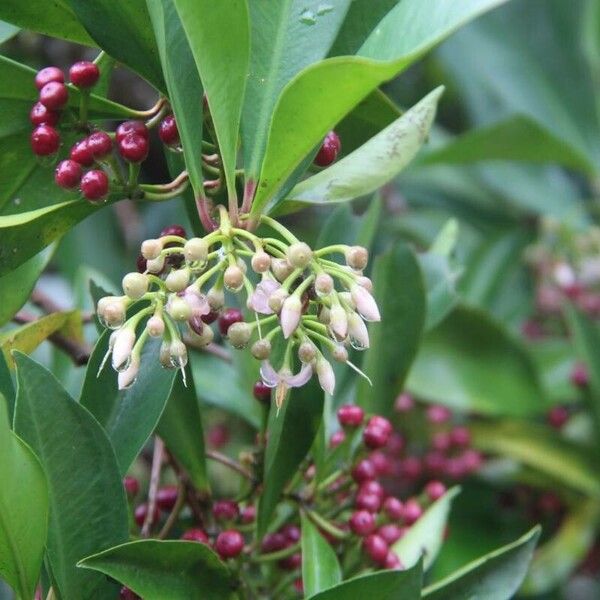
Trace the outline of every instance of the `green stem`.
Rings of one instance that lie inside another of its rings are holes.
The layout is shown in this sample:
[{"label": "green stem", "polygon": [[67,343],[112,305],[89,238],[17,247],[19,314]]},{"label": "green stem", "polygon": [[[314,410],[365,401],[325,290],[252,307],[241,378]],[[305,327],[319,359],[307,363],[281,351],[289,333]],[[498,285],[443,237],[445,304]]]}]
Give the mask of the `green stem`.
[{"label": "green stem", "polygon": [[332,536],[336,538],[341,540],[349,538],[350,534],[343,531],[331,523],[319,514],[308,508],[304,506],[304,510],[308,518],[319,528],[328,533]]},{"label": "green stem", "polygon": [[292,243],[297,243],[300,241],[289,230],[279,223],[270,217],[265,215],[261,215],[259,219],[260,222],[270,227],[275,231],[276,231],[286,239]]},{"label": "green stem", "polygon": [[294,554],[300,550],[300,542],[295,544],[278,551],[270,553],[257,556],[252,559],[253,561],[258,563],[265,562],[275,561],[283,559],[288,557]]}]

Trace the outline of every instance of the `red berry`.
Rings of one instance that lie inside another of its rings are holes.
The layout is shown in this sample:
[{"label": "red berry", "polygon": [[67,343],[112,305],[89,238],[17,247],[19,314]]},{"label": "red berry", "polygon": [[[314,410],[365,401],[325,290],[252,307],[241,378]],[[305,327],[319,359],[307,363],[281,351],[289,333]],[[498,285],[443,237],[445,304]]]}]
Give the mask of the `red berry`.
[{"label": "red berry", "polygon": [[69,77],[72,84],[80,88],[88,88],[94,86],[98,80],[100,73],[98,66],[92,62],[88,61],[79,61],[72,65],[69,71]]},{"label": "red berry", "polygon": [[278,562],[278,566],[285,570],[294,570],[300,567],[302,563],[302,558],[301,553],[296,553],[279,561]]},{"label": "red berry", "polygon": [[363,483],[359,486],[358,494],[364,493],[365,494],[374,494],[378,496],[382,501],[385,495],[385,491],[382,486],[378,481],[374,480],[370,480]]},{"label": "red berry", "polygon": [[206,324],[210,324],[217,320],[220,314],[216,311],[211,310],[210,312],[206,314],[201,316],[201,320]]},{"label": "red berry", "polygon": [[365,510],[371,513],[377,513],[381,506],[381,499],[379,495],[375,494],[363,493],[358,493],[355,502],[355,507],[359,510]]},{"label": "red berry", "polygon": [[94,157],[89,147],[87,138],[75,143],[71,149],[70,154],[70,158],[83,166],[87,167],[91,166],[94,162]]},{"label": "red berry", "polygon": [[209,540],[208,536],[204,530],[200,528],[193,528],[187,530],[181,535],[180,539],[190,541],[192,541],[209,545]]},{"label": "red berry", "polygon": [[295,579],[293,584],[295,589],[297,593],[302,595],[304,593],[304,589],[303,582],[302,578],[299,578]]},{"label": "red berry", "polygon": [[[140,528],[144,524],[148,510],[148,504],[144,503],[137,506],[134,512],[134,518],[136,523]],[[158,522],[160,518],[160,512],[158,506],[155,506],[153,516],[151,520],[151,524],[154,524]]]},{"label": "red berry", "polygon": [[351,474],[353,479],[358,483],[362,483],[369,480],[375,479],[377,473],[375,467],[371,461],[367,459],[363,459],[356,464],[352,470]]},{"label": "red berry", "polygon": [[460,457],[453,457],[448,459],[446,463],[445,471],[445,475],[453,479],[460,479],[466,476],[468,472],[464,460]]},{"label": "red berry", "polygon": [[301,533],[300,529],[297,525],[293,524],[288,524],[281,528],[280,532],[284,535],[289,542],[293,544],[299,542],[301,537]]},{"label": "red berry", "polygon": [[346,436],[343,430],[339,430],[335,432],[334,432],[330,438],[329,442],[329,446],[330,448],[334,448],[338,446],[342,443],[343,443],[346,438]]},{"label": "red berry", "polygon": [[131,133],[118,142],[118,150],[122,157],[127,161],[136,163],[141,162],[147,158],[149,149],[149,144],[147,138],[137,134]]},{"label": "red berry", "polygon": [[31,147],[34,153],[39,156],[46,156],[56,153],[60,145],[60,137],[57,131],[49,125],[40,125],[34,129],[31,135]]},{"label": "red berry", "polygon": [[447,465],[447,459],[441,452],[437,451],[433,451],[426,454],[423,462],[425,467],[430,474],[434,475],[438,475],[443,474],[445,470]]},{"label": "red berry", "polygon": [[445,431],[441,431],[435,433],[432,439],[432,447],[436,450],[442,452],[446,452],[451,447],[452,441],[449,433]]},{"label": "red berry", "polygon": [[383,538],[389,545],[392,545],[402,537],[404,533],[404,529],[393,523],[389,523],[382,526],[378,529],[377,534]]},{"label": "red berry", "polygon": [[141,273],[145,273],[147,269],[147,261],[141,254],[137,256],[136,263],[136,267],[138,272]]},{"label": "red berry", "polygon": [[64,74],[59,68],[54,66],[50,66],[42,69],[38,71],[35,77],[35,84],[38,90],[41,90],[47,83],[53,82],[64,83]]},{"label": "red berry", "polygon": [[389,547],[385,540],[380,536],[376,534],[370,534],[363,540],[363,549],[375,563],[382,565],[384,564],[389,551]]},{"label": "red berry", "polygon": [[406,413],[411,411],[414,408],[415,404],[413,397],[407,393],[402,393],[397,397],[395,401],[394,406],[395,411],[402,413]]},{"label": "red berry", "polygon": [[70,189],[77,187],[81,179],[82,173],[82,168],[80,164],[72,160],[64,160],[59,163],[55,171],[55,181],[57,185],[63,188]]},{"label": "red berry", "polygon": [[435,501],[442,497],[446,492],[446,486],[440,481],[435,480],[429,482],[425,487],[425,491],[427,495],[431,501]]},{"label": "red berry", "polygon": [[140,596],[139,596],[129,588],[125,586],[121,588],[119,598],[122,600],[142,600]]},{"label": "red berry", "polygon": [[548,424],[552,427],[556,429],[561,429],[566,423],[569,419],[570,413],[567,407],[563,406],[554,406],[547,412],[546,417]]},{"label": "red berry", "polygon": [[375,467],[376,471],[378,475],[389,475],[391,472],[391,462],[389,458],[381,451],[378,450],[373,452],[369,456],[369,458]]},{"label": "red berry", "polygon": [[139,490],[139,484],[138,480],[134,477],[130,476],[125,476],[123,480],[123,484],[125,489],[128,496],[134,497],[138,494]]},{"label": "red berry", "polygon": [[350,529],[356,534],[360,536],[365,536],[373,532],[375,528],[375,518],[372,513],[364,510],[359,510],[352,514],[349,520]]},{"label": "red berry", "polygon": [[221,448],[229,442],[230,438],[230,432],[228,427],[223,423],[218,423],[210,428],[207,434],[207,442],[211,447],[216,448]]},{"label": "red berry", "polygon": [[450,437],[451,443],[455,446],[462,447],[468,447],[471,441],[471,436],[469,430],[465,427],[455,427],[450,433]]},{"label": "red berry", "polygon": [[576,387],[580,388],[584,388],[588,386],[589,382],[589,377],[586,366],[581,363],[577,363],[573,368],[570,375],[570,380],[572,384]]},{"label": "red berry", "polygon": [[394,570],[400,570],[405,569],[401,561],[397,555],[393,550],[390,550],[387,555],[383,566],[387,569]]},{"label": "red berry", "polygon": [[186,238],[186,232],[184,228],[180,225],[175,224],[166,227],[161,230],[159,237],[170,236],[177,236],[182,238]]},{"label": "red berry", "polygon": [[60,113],[50,110],[40,102],[36,102],[33,106],[30,112],[30,120],[33,125],[38,126],[36,125],[46,124],[52,126],[56,125],[60,117]]},{"label": "red berry", "polygon": [[160,509],[164,511],[168,511],[172,510],[176,503],[178,495],[178,487],[175,485],[169,485],[158,489],[156,498],[157,504]]},{"label": "red berry", "polygon": [[233,308],[228,308],[221,314],[218,320],[219,329],[222,335],[227,335],[227,332],[230,326],[238,322],[244,321],[242,313],[239,309]]},{"label": "red berry", "polygon": [[65,106],[68,100],[68,89],[64,84],[56,81],[51,81],[44,86],[40,91],[39,96],[39,101],[50,110],[59,110]]},{"label": "red berry", "polygon": [[390,432],[382,427],[375,425],[367,425],[363,432],[363,441],[368,448],[373,449],[381,448],[385,447],[389,438]]},{"label": "red berry", "polygon": [[378,415],[374,415],[369,419],[367,423],[367,427],[377,427],[381,428],[388,433],[388,435],[392,433],[393,427],[390,421],[386,418]]},{"label": "red berry", "polygon": [[481,466],[483,461],[483,457],[479,451],[473,449],[469,449],[464,452],[460,457],[468,474],[478,470]]},{"label": "red berry", "polygon": [[319,151],[314,159],[314,163],[319,166],[325,167],[334,162],[341,148],[341,143],[339,138],[335,131],[330,131],[326,136]]},{"label": "red berry", "polygon": [[403,513],[402,516],[404,521],[407,525],[411,525],[415,523],[421,516],[423,511],[420,505],[416,499],[410,499],[405,502],[403,509]]},{"label": "red berry", "polygon": [[212,510],[214,516],[217,521],[231,521],[235,519],[239,516],[239,507],[237,503],[233,501],[229,500],[219,500],[214,503]]},{"label": "red berry", "polygon": [[237,557],[242,552],[244,545],[244,539],[240,532],[236,530],[226,530],[219,534],[215,542],[215,549],[221,558],[225,559]]},{"label": "red berry", "polygon": [[85,198],[91,201],[97,201],[103,199],[108,192],[109,184],[108,178],[105,172],[101,170],[90,170],[82,176],[80,187],[81,191]]},{"label": "red berry", "polygon": [[402,453],[406,445],[404,437],[398,432],[394,431],[390,436],[386,447],[387,451],[390,455],[396,456]]},{"label": "red berry", "polygon": [[143,121],[135,120],[129,120],[123,122],[117,127],[115,136],[117,143],[121,142],[126,136],[133,133],[141,136],[145,138],[145,139],[149,139],[149,132],[147,127]]},{"label": "red berry", "polygon": [[266,385],[261,379],[254,384],[253,388],[253,392],[254,398],[260,402],[265,403],[269,403],[271,398],[271,388]]},{"label": "red berry", "polygon": [[284,534],[280,532],[273,532],[265,535],[261,543],[261,552],[268,554],[281,550],[288,546],[288,541]]},{"label": "red berry", "polygon": [[112,141],[109,135],[103,131],[96,131],[87,138],[87,145],[90,152],[95,159],[101,159],[107,156],[111,152],[112,146]]},{"label": "red berry", "polygon": [[170,114],[165,117],[160,123],[158,131],[159,137],[164,144],[168,146],[174,146],[179,144],[180,139],[176,121],[174,115]]},{"label": "red berry", "polygon": [[431,405],[427,410],[427,418],[430,423],[437,424],[441,424],[446,422],[450,419],[451,415],[451,411],[447,407],[440,405]]},{"label": "red berry", "polygon": [[383,509],[389,519],[394,520],[398,520],[402,518],[404,514],[403,512],[404,506],[402,502],[398,498],[390,496],[385,500],[383,505]]},{"label": "red berry", "polygon": [[407,456],[402,463],[402,472],[405,477],[411,480],[415,480],[419,478],[422,474],[422,465],[421,461],[418,457],[414,456]]},{"label": "red berry", "polygon": [[240,514],[242,523],[247,524],[254,522],[256,518],[256,509],[254,505],[250,505],[242,508]]},{"label": "red berry", "polygon": [[340,425],[350,427],[357,427],[362,424],[364,416],[364,412],[362,408],[355,405],[347,404],[340,407],[337,412],[337,415]]}]

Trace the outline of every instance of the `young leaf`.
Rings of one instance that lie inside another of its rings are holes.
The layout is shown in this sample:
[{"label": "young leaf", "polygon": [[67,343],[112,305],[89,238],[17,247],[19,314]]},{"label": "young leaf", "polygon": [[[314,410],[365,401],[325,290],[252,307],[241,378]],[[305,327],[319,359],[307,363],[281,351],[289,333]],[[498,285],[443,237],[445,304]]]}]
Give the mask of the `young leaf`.
[{"label": "young leaf", "polygon": [[2,353],[0,353],[0,399],[3,398],[6,402],[10,423],[12,420],[14,411],[15,391],[12,377],[6,361]]},{"label": "young leaf", "polygon": [[235,581],[228,569],[207,545],[196,542],[179,541],[139,540],[117,546],[86,558],[79,563],[80,567],[96,570],[113,578],[128,587],[146,600],[233,600],[238,596],[234,593]]},{"label": "young leaf", "polygon": [[511,544],[502,547],[472,562],[443,580],[434,584],[423,590],[423,597],[429,600],[469,600],[473,598],[480,600],[510,600],[518,590],[526,574],[536,544],[540,534],[539,525]]},{"label": "young leaf", "polygon": [[404,244],[398,244],[389,252],[376,259],[374,268],[373,285],[381,313],[381,322],[372,324],[370,329],[371,347],[365,357],[362,367],[371,380],[372,386],[362,378],[358,383],[357,402],[370,412],[385,414],[390,414],[396,396],[402,388],[403,382],[414,359],[419,345],[425,320],[426,300],[422,275],[415,254]]},{"label": "young leaf", "polygon": [[302,518],[302,535],[301,539],[302,555],[302,578],[305,596],[309,597],[319,592],[336,585],[341,581],[342,577],[341,569],[334,551],[329,543],[323,537],[307,517],[303,513]]},{"label": "young leaf", "polygon": [[240,120],[249,64],[250,42],[248,7],[246,0],[221,0],[217,11],[210,0],[173,0],[189,42],[206,95],[210,112],[215,130],[224,171],[230,200],[236,198],[235,179],[236,158]]},{"label": "young leaf", "polygon": [[142,352],[140,369],[134,385],[124,390],[118,390],[117,374],[108,363],[98,374],[100,365],[108,349],[108,341],[112,331],[105,331],[96,344],[89,361],[83,386],[80,401],[94,416],[104,429],[113,446],[121,474],[125,474],[131,464],[153,432],[159,421],[169,398],[178,371],[163,369],[158,362],[159,341],[148,340]]},{"label": "young leaf", "polygon": [[88,411],[70,397],[55,378],[43,367],[26,356],[16,353],[18,387],[14,421],[17,434],[32,447],[42,464],[48,480],[50,511],[47,554],[60,597],[75,600],[86,600],[92,597],[109,597],[117,591],[103,576],[78,570],[76,562],[89,554],[125,541],[128,535],[127,510],[124,490],[112,448],[102,429]]},{"label": "young leaf", "polygon": [[0,395],[0,476],[5,485],[0,486],[0,576],[11,585],[19,597],[24,599],[33,597],[41,568],[48,527],[48,488],[45,475],[40,463],[30,448],[14,434],[10,427],[7,401]]},{"label": "young leaf", "polygon": [[393,548],[404,566],[411,567],[422,558],[423,562],[423,570],[427,570],[433,563],[441,548],[452,501],[460,491],[460,487],[454,487],[449,490],[440,498],[434,502],[400,540],[396,542]]}]

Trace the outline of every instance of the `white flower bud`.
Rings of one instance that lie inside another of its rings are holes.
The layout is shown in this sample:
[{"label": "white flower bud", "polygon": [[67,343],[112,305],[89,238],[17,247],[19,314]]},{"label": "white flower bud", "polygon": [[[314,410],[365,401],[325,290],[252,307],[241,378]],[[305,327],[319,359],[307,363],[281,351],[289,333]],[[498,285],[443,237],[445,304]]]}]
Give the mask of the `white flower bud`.
[{"label": "white flower bud", "polygon": [[270,296],[268,300],[268,305],[271,310],[275,313],[279,314],[282,309],[283,304],[285,300],[289,297],[289,293],[285,289],[281,288],[274,291]]},{"label": "white flower bud", "polygon": [[132,272],[125,275],[122,281],[122,287],[125,294],[133,300],[138,300],[148,291],[149,283],[148,277],[142,273]]},{"label": "white flower bud", "polygon": [[371,279],[365,276],[358,276],[356,280],[359,285],[365,288],[365,289],[371,293],[373,289],[373,285]]},{"label": "white flower bud", "polygon": [[312,342],[306,341],[299,345],[298,352],[298,357],[302,363],[311,363],[315,359],[317,352],[315,345]]},{"label": "white flower bud", "polygon": [[332,351],[332,355],[334,359],[338,362],[344,363],[348,361],[348,352],[346,348],[342,345],[336,345]]},{"label": "white flower bud", "polygon": [[320,296],[324,296],[329,295],[333,291],[334,287],[334,283],[333,279],[329,274],[325,273],[321,273],[316,277],[314,286],[316,293]]},{"label": "white flower bud", "polygon": [[358,284],[353,284],[351,287],[350,292],[359,313],[366,321],[380,321],[381,319],[378,307],[372,295],[365,288]]},{"label": "white flower bud", "polygon": [[296,268],[303,269],[307,267],[312,259],[313,254],[311,249],[305,242],[298,242],[289,246],[287,250],[287,257],[290,264]]},{"label": "white flower bud", "polygon": [[127,368],[118,373],[118,389],[121,390],[126,389],[130,387],[135,383],[139,370],[140,364],[140,358],[136,356],[131,359]]},{"label": "white flower bud", "polygon": [[345,253],[345,257],[347,265],[356,270],[362,271],[367,265],[369,256],[367,249],[363,247],[359,246],[352,246],[348,247]]},{"label": "white flower bud", "polygon": [[164,321],[159,315],[154,315],[148,319],[146,324],[146,328],[150,336],[155,337],[160,337],[164,334],[165,326]]},{"label": "white flower bud", "polygon": [[165,280],[165,284],[167,289],[172,292],[179,292],[185,289],[189,282],[189,276],[190,274],[188,269],[182,268],[184,269],[173,270],[169,273]]},{"label": "white flower bud", "polygon": [[330,322],[329,324],[332,331],[338,339],[346,339],[348,329],[347,314],[344,308],[339,304],[333,304],[330,310]]},{"label": "white flower bud", "polygon": [[182,298],[174,295],[175,296],[171,296],[167,305],[167,310],[173,319],[177,321],[185,321],[189,319],[192,315],[192,309],[188,303]]},{"label": "white flower bud", "polygon": [[214,333],[210,326],[205,325],[199,333],[193,329],[193,336],[194,344],[201,346],[206,346],[213,342],[214,338]]},{"label": "white flower bud", "polygon": [[329,325],[330,323],[331,317],[330,310],[326,307],[321,305],[318,317],[319,322],[324,323],[322,324]]},{"label": "white flower bud", "polygon": [[259,339],[253,344],[251,348],[251,352],[254,358],[258,360],[265,360],[269,358],[271,351],[272,347],[270,341],[267,339]]},{"label": "white flower bud", "polygon": [[212,311],[217,311],[221,309],[224,305],[225,300],[223,288],[212,287],[208,292],[206,296],[207,300]]},{"label": "white flower bud", "polygon": [[165,256],[159,256],[154,259],[147,260],[147,270],[149,273],[158,274],[162,272],[164,268],[165,262]]},{"label": "white flower bud", "polygon": [[229,341],[235,348],[240,349],[244,348],[248,343],[252,334],[252,329],[248,323],[244,322],[235,322],[227,329],[227,337]]},{"label": "white flower bud", "polygon": [[231,265],[227,267],[224,273],[224,279],[223,279],[225,287],[230,291],[235,292],[239,291],[243,287],[244,279],[244,273],[242,269],[237,265]]},{"label": "white flower bud", "polygon": [[169,368],[167,369],[173,368],[170,357],[170,342],[164,341],[161,345],[159,353],[159,360],[161,364],[164,368]]},{"label": "white flower bud", "polygon": [[184,368],[187,364],[188,360],[188,356],[187,349],[185,345],[182,341],[178,340],[173,340],[170,345],[169,350],[170,360],[173,367],[178,368]]},{"label": "white flower bud", "polygon": [[258,251],[252,256],[251,263],[252,269],[257,273],[263,273],[268,271],[271,265],[271,257],[266,252],[262,251]]},{"label": "white flower bud", "polygon": [[284,338],[289,338],[291,334],[295,331],[299,324],[302,312],[302,301],[297,295],[291,295],[282,304],[280,320]]},{"label": "white flower bud", "polygon": [[278,281],[282,282],[293,272],[293,268],[291,264],[286,259],[278,258],[273,258],[271,261],[271,269],[275,277]]},{"label": "white flower bud", "polygon": [[208,244],[203,238],[192,238],[184,244],[183,252],[186,260],[192,262],[199,261],[203,262],[206,261],[208,253]]},{"label": "white flower bud", "polygon": [[125,326],[116,333],[114,343],[112,354],[112,365],[115,370],[120,371],[126,369],[129,364],[134,344],[136,339],[134,328]]},{"label": "white flower bud", "polygon": [[331,365],[322,355],[317,359],[316,366],[316,371],[320,386],[324,391],[332,396],[335,388],[335,375]]},{"label": "white flower bud", "polygon": [[348,332],[351,345],[358,350],[364,350],[370,346],[368,331],[366,325],[360,316],[357,313],[353,312],[348,314]]},{"label": "white flower bud", "polygon": [[158,258],[163,248],[162,243],[159,239],[150,239],[144,241],[141,246],[141,253],[143,257],[147,260],[153,260]]},{"label": "white flower bud", "polygon": [[121,297],[107,296],[99,300],[97,306],[97,313],[98,317],[103,324],[105,326],[112,329],[117,329],[122,326],[125,321],[126,315],[126,307],[127,305],[125,299]]}]

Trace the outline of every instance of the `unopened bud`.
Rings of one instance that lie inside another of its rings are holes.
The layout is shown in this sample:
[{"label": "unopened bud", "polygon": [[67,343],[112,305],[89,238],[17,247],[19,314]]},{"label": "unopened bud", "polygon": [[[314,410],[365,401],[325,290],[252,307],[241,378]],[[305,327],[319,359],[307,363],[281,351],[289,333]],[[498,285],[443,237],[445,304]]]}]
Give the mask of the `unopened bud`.
[{"label": "unopened bud", "polygon": [[223,279],[225,287],[230,291],[235,292],[239,291],[242,287],[244,282],[244,273],[242,269],[237,265],[231,265],[227,267],[224,273],[224,279]]},{"label": "unopened bud", "polygon": [[164,268],[165,262],[165,256],[159,256],[154,259],[148,260],[146,265],[147,271],[154,274],[158,274],[162,272]]},{"label": "unopened bud", "polygon": [[262,251],[258,251],[252,256],[251,263],[252,269],[257,273],[263,273],[269,270],[271,263],[271,257],[266,252]]},{"label": "unopened bud", "polygon": [[297,242],[288,247],[287,252],[288,261],[293,267],[301,269],[306,268],[312,259],[313,254],[311,249],[305,242]]},{"label": "unopened bud", "polygon": [[135,383],[139,370],[140,364],[140,358],[136,356],[131,359],[126,369],[122,370],[118,375],[118,389],[121,390],[126,389],[130,387]]},{"label": "unopened bud", "polygon": [[97,315],[101,322],[107,327],[112,329],[116,329],[122,326],[125,321],[126,315],[126,303],[123,297],[107,296],[99,300],[97,306]]},{"label": "unopened bud", "polygon": [[306,363],[310,363],[316,358],[317,351],[313,343],[308,341],[304,341],[306,342],[301,343],[298,349],[298,356],[301,362]]},{"label": "unopened bud", "polygon": [[182,298],[178,296],[172,296],[169,301],[167,305],[167,310],[173,319],[177,321],[187,321],[192,315],[192,310],[189,304]]},{"label": "unopened bud", "polygon": [[326,307],[322,306],[318,314],[318,321],[324,324],[329,326],[331,318],[330,310]]},{"label": "unopened bud", "polygon": [[188,360],[188,356],[187,349],[184,343],[180,340],[175,340],[171,342],[169,350],[171,364],[176,368],[184,368],[187,364]]},{"label": "unopened bud", "polygon": [[275,277],[278,281],[282,282],[293,272],[293,268],[287,259],[277,258],[273,258],[271,261],[271,269]]},{"label": "unopened bud", "polygon": [[165,326],[164,321],[161,316],[155,315],[148,319],[146,324],[146,328],[150,336],[155,337],[161,337],[164,333]]},{"label": "unopened bud", "polygon": [[358,284],[353,284],[351,287],[350,292],[359,313],[366,321],[380,321],[381,317],[376,303],[373,297],[367,289]]},{"label": "unopened bud", "polygon": [[285,300],[289,297],[289,293],[285,289],[281,288],[274,291],[270,296],[268,300],[268,306],[274,313],[279,314],[282,309],[283,304]]},{"label": "unopened bud", "polygon": [[119,330],[115,335],[112,353],[112,365],[115,370],[122,371],[128,367],[136,337],[134,328],[126,326]]},{"label": "unopened bud", "polygon": [[229,341],[235,348],[240,349],[245,348],[250,339],[252,333],[252,329],[248,323],[244,322],[237,322],[228,327],[227,333],[227,337]]},{"label": "unopened bud", "polygon": [[225,300],[224,293],[223,289],[219,287],[212,287],[208,292],[206,296],[207,300],[212,311],[219,311],[224,305]]},{"label": "unopened bud", "polygon": [[329,324],[332,331],[338,339],[345,339],[347,335],[348,324],[346,311],[344,309],[340,304],[334,304],[330,309],[330,322]]},{"label": "unopened bud", "polygon": [[325,273],[321,273],[316,277],[314,285],[316,292],[319,296],[324,296],[329,295],[333,291],[334,287],[334,283],[333,279],[329,274]]},{"label": "unopened bud", "polygon": [[356,280],[358,284],[359,285],[364,288],[368,290],[366,291],[372,292],[373,288],[373,285],[371,279],[365,276],[358,276]]},{"label": "unopened bud", "polygon": [[185,289],[189,282],[189,273],[188,269],[182,268],[184,269],[173,270],[169,273],[165,280],[165,285],[168,290],[172,292],[179,292]]},{"label": "unopened bud", "polygon": [[302,313],[302,301],[298,296],[292,295],[283,302],[280,319],[283,334],[286,339],[295,331],[299,324]]},{"label": "unopened bud", "polygon": [[170,342],[162,342],[159,353],[159,361],[164,368],[173,368],[170,357]]},{"label": "unopened bud", "polygon": [[202,346],[206,346],[213,342],[214,338],[214,333],[212,329],[206,323],[201,327],[192,327],[192,322],[195,322],[196,320],[201,321],[201,319],[192,318],[188,323],[190,327],[194,334],[193,339],[195,344]]},{"label": "unopened bud", "polygon": [[144,241],[141,246],[141,253],[143,257],[147,260],[153,260],[159,257],[160,253],[162,250],[162,242],[157,239],[150,239]]},{"label": "unopened bud", "polygon": [[369,257],[367,249],[361,246],[351,246],[347,248],[345,254],[346,264],[352,268],[356,270],[361,271],[367,266]]},{"label": "unopened bud", "polygon": [[260,339],[253,344],[251,348],[251,352],[254,358],[258,360],[265,360],[269,358],[272,349],[270,341],[266,339]]},{"label": "unopened bud", "polygon": [[139,300],[148,290],[149,282],[147,276],[137,272],[132,272],[125,275],[122,281],[122,287],[125,294],[133,300]]},{"label": "unopened bud", "polygon": [[334,359],[338,362],[345,363],[348,359],[348,351],[344,346],[340,345],[336,345],[332,351],[332,355]]},{"label": "unopened bud", "polygon": [[322,355],[317,359],[316,366],[316,371],[320,386],[325,392],[331,395],[333,394],[335,387],[335,375],[331,365]]},{"label": "unopened bud", "polygon": [[193,238],[188,240],[184,246],[183,251],[186,260],[190,262],[200,261],[202,262],[206,261],[208,253],[208,244],[203,238]]},{"label": "unopened bud", "polygon": [[348,314],[348,333],[350,338],[350,342],[353,347],[358,350],[362,350],[369,347],[369,337],[366,325],[360,316],[357,313],[353,312]]},{"label": "unopened bud", "polygon": [[339,298],[347,305],[353,308],[356,308],[355,305],[354,301],[350,292],[345,291],[339,293]]}]

